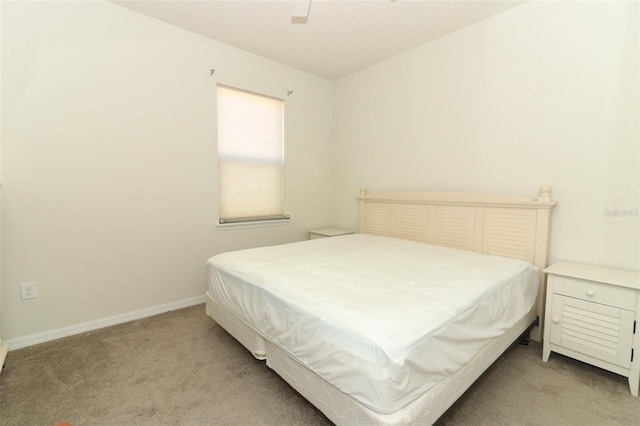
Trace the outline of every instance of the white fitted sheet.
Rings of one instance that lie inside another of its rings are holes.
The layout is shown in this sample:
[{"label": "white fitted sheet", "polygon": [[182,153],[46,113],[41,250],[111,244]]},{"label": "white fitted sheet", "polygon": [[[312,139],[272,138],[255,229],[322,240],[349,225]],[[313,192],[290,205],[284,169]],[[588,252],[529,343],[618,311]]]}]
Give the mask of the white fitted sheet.
[{"label": "white fitted sheet", "polygon": [[405,406],[465,364],[491,339],[502,334],[524,316],[535,303],[539,277],[537,268],[524,261],[480,254],[384,237],[358,234],[220,254],[207,261],[210,295],[250,324],[265,337],[341,391],[372,410],[381,413],[391,413]]}]

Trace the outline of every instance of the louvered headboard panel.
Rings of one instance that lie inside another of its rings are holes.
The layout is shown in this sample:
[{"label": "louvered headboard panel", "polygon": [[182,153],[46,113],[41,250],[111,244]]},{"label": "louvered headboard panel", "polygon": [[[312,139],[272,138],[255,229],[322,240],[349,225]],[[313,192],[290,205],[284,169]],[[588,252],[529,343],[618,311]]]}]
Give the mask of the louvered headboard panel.
[{"label": "louvered headboard panel", "polygon": [[[387,236],[489,254],[526,260],[540,268],[540,286],[538,298],[538,315],[542,318],[545,289],[543,270],[547,267],[551,210],[557,204],[551,200],[551,186],[543,185],[536,200],[526,197],[469,193],[437,192],[402,192],[370,194],[363,188],[358,199],[360,205],[359,232]],[[531,336],[539,339],[537,329]]]}]

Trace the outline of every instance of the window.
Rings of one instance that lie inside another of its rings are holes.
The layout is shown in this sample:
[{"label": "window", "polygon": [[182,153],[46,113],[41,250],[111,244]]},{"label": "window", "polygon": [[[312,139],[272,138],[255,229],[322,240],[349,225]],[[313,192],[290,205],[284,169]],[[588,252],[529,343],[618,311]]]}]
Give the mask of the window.
[{"label": "window", "polygon": [[283,141],[284,101],[282,100],[224,86],[217,85],[217,110],[219,177],[219,223],[224,224],[288,219],[284,207],[284,145]]}]

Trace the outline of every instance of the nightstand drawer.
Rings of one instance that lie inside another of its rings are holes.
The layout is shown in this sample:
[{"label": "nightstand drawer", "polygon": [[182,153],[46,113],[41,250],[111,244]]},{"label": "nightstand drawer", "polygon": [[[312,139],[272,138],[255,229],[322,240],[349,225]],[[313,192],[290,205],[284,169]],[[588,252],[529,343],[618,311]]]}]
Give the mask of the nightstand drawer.
[{"label": "nightstand drawer", "polygon": [[633,290],[619,287],[615,287],[589,281],[557,276],[554,279],[554,293],[592,302],[616,307],[632,311],[635,309],[636,299],[636,292]]}]

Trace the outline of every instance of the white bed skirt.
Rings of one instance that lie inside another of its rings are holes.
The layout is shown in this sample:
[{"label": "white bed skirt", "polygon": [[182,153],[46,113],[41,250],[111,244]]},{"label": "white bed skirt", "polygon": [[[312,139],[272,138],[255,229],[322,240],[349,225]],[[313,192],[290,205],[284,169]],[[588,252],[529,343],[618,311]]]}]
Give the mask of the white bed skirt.
[{"label": "white bed skirt", "polygon": [[447,377],[421,396],[403,408],[392,413],[383,414],[372,411],[324,380],[314,372],[304,366],[273,342],[261,334],[254,328],[218,302],[207,291],[206,298],[206,313],[251,352],[256,359],[266,360],[266,364],[272,369],[337,425],[381,425],[432,424],[469,388],[486,369],[498,359],[501,355],[536,319],[535,305],[528,314],[500,337],[492,340],[486,345],[463,367]]}]

